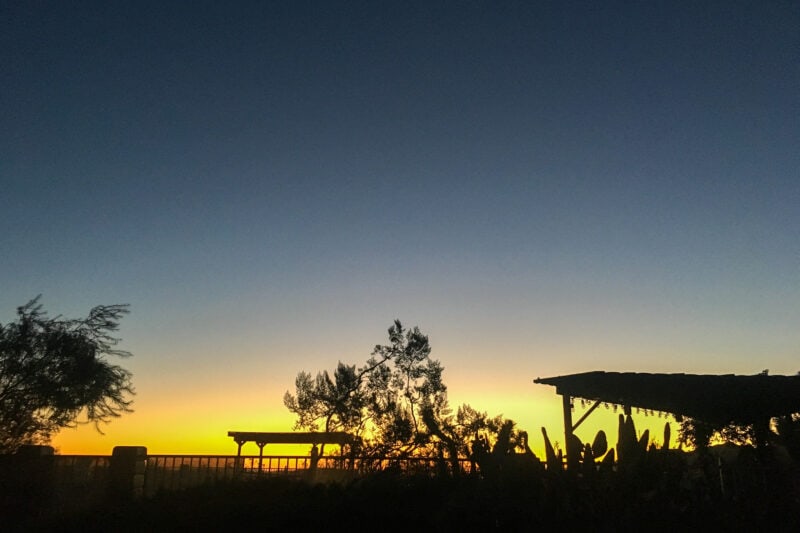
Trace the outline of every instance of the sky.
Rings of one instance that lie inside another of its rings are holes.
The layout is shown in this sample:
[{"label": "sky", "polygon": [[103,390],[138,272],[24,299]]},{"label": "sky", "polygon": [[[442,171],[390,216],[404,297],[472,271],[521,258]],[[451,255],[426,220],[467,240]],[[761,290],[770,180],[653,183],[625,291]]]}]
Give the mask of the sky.
[{"label": "sky", "polygon": [[[134,355],[119,362],[133,373],[136,411],[112,422],[100,436],[91,425],[62,431],[53,442],[60,453],[109,453],[115,445],[146,445],[151,453],[236,453],[227,431],[290,431],[294,421],[281,399],[298,374],[365,362],[395,318],[428,334],[454,407],[463,403],[516,420],[541,450],[540,426],[561,433],[561,402],[552,387],[532,384],[534,379],[593,370],[725,374],[795,374],[800,365],[800,4],[780,0],[745,2],[302,2],[4,2],[0,15],[0,324],[14,320],[16,307],[37,296],[51,315],[85,316],[94,305],[128,303],[132,312],[120,324],[121,347]],[[616,435],[615,414],[600,409],[577,434],[588,442],[598,426]]]}]

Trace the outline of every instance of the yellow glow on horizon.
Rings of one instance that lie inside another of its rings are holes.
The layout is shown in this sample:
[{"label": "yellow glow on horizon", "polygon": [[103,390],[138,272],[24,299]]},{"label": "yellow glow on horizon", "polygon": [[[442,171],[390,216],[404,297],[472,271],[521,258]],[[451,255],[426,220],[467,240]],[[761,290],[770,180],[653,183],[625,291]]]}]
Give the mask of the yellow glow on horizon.
[{"label": "yellow glow on horizon", "polygon": [[[139,384],[133,413],[124,415],[102,428],[106,435],[98,434],[91,424],[61,431],[52,441],[59,454],[110,454],[115,445],[145,446],[150,454],[235,455],[238,447],[226,433],[231,430],[240,431],[287,432],[293,430],[295,419],[282,403],[283,391],[292,388],[293,383],[275,383],[275,376],[266,380],[258,373],[237,376],[235,389],[217,380],[219,372],[208,372],[200,376],[173,378],[168,387],[163,373]],[[459,406],[466,403],[491,417],[498,415],[514,420],[518,429],[528,431],[530,447],[540,458],[544,459],[544,440],[540,428],[545,427],[551,440],[563,448],[564,433],[561,398],[553,387],[533,384],[534,367],[543,367],[542,363],[521,358],[521,364],[512,372],[492,365],[484,359],[479,367],[465,360],[464,355],[447,352],[442,359],[452,368],[444,376],[453,415]],[[583,442],[591,442],[599,428],[606,432],[610,446],[616,446],[617,414],[601,407],[590,416],[576,432]],[[650,428],[651,438],[660,442],[665,419],[633,413],[638,433]],[[311,446],[268,445],[263,452],[269,455],[307,455]],[[244,446],[242,452],[247,455],[258,455],[257,445],[251,443]],[[575,399],[573,421],[577,421],[585,409]],[[677,425],[673,424],[672,431],[674,448]]]},{"label": "yellow glow on horizon", "polygon": [[[213,410],[201,413],[179,408],[163,411],[144,409],[118,419],[103,428],[105,435],[98,434],[91,424],[61,431],[52,442],[58,453],[65,455],[109,455],[115,445],[146,446],[150,455],[235,455],[238,447],[227,434],[228,430],[292,432],[294,417],[282,406],[274,406],[272,411],[264,412],[240,410],[227,411],[228,406],[219,406]],[[476,398],[469,405],[492,416],[500,414],[517,422],[517,428],[528,432],[532,451],[544,461],[544,440],[540,428],[545,427],[551,440],[563,449],[564,431],[560,397],[545,388],[527,397]],[[601,406],[590,415],[575,432],[583,442],[591,442],[599,429],[605,430],[610,447],[616,447],[619,408],[617,412]],[[646,429],[650,429],[650,440],[661,443],[665,421],[670,421],[672,432],[671,446],[675,448],[678,426],[672,417],[645,416],[634,409],[633,416],[639,436]],[[264,447],[264,455],[309,455],[310,445],[275,445]],[[577,421],[590,405],[583,406],[577,398],[574,402],[573,421]],[[258,455],[258,447],[253,443],[246,443],[242,449],[242,455]],[[453,412],[463,402],[452,402]],[[326,449],[326,455],[336,451]]]}]

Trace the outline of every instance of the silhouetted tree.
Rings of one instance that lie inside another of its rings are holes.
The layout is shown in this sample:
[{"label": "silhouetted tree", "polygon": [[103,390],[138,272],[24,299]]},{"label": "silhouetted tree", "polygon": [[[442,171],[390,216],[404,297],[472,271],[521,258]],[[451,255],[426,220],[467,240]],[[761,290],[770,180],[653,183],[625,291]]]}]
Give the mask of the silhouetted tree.
[{"label": "silhouetted tree", "polygon": [[295,381],[296,394],[292,395],[287,391],[284,397],[284,402],[288,409],[297,415],[296,429],[319,430],[321,424],[324,431],[349,431],[358,434],[358,429],[362,424],[363,410],[365,402],[361,384],[363,372],[357,372],[355,366],[349,366],[339,362],[332,378],[327,371],[320,372],[314,379],[309,373],[301,371]]},{"label": "silhouetted tree", "polygon": [[511,453],[527,453],[527,433],[516,429],[515,422],[500,415],[489,417],[487,413],[478,411],[468,404],[463,404],[458,409],[454,421],[450,419],[450,427],[461,454],[467,457],[474,449],[476,443],[480,443],[477,448],[485,447],[487,451],[504,454]]},{"label": "silhouetted tree", "polygon": [[454,415],[448,404],[446,386],[442,380],[443,368],[439,362],[430,358],[431,349],[428,338],[416,328],[407,331],[398,320],[389,329],[389,344],[376,346],[364,366],[359,368],[339,362],[332,376],[328,371],[318,372],[315,378],[305,371],[299,373],[295,382],[295,393],[285,392],[284,399],[285,406],[297,416],[295,428],[305,430],[346,431],[357,437],[358,455],[364,458],[377,457],[401,457],[416,454],[440,457],[449,461],[451,472],[459,472],[459,457],[479,457],[485,463],[490,460],[482,455],[482,444],[496,456],[513,454],[515,450],[533,455],[527,447],[527,436],[515,429],[514,422],[498,416],[491,418],[467,405],[462,405]]},{"label": "silhouetted tree", "polygon": [[328,371],[319,372],[314,379],[308,372],[299,372],[295,382],[295,393],[285,392],[284,399],[285,406],[298,417],[294,429],[336,431],[347,431],[361,439],[361,454],[403,456],[444,441],[447,437],[440,431],[442,423],[450,414],[446,393],[446,387],[442,381],[443,368],[439,362],[430,358],[431,348],[427,337],[416,327],[407,331],[397,319],[388,330],[389,344],[376,346],[364,366],[358,368],[340,362],[331,377]]},{"label": "silhouetted tree", "polygon": [[[469,457],[474,462],[480,463],[484,458],[484,452],[488,453],[490,449],[494,451],[498,449],[498,439],[502,439],[503,429],[507,423],[512,430],[515,422],[504,419],[501,415],[491,418],[484,412],[479,412],[466,403],[459,407],[454,417],[449,410],[437,413],[427,407],[423,409],[423,419],[430,432],[439,440],[433,442],[440,452],[447,455],[451,463],[451,469],[454,473],[459,471],[458,457]],[[516,447],[519,441],[519,433],[513,430],[507,436],[514,441],[510,448]],[[508,446],[501,446],[505,450]],[[519,446],[521,451],[524,446]]]},{"label": "silhouetted tree", "polygon": [[762,448],[767,445],[773,434],[770,430],[768,420],[758,423],[738,421],[732,421],[714,424],[696,419],[684,418],[681,423],[679,431],[679,442],[704,451],[714,437],[723,442],[733,444],[738,446],[751,445]]},{"label": "silhouetted tree", "polygon": [[27,443],[45,444],[58,429],[92,421],[99,432],[100,424],[131,410],[129,397],[133,392],[130,372],[105,360],[106,356],[128,357],[130,353],[113,348],[119,341],[110,334],[117,329],[120,318],[129,311],[126,305],[95,306],[86,318],[75,319],[49,318],[40,305],[37,298],[17,309],[18,320],[0,326],[0,453],[8,453]]}]

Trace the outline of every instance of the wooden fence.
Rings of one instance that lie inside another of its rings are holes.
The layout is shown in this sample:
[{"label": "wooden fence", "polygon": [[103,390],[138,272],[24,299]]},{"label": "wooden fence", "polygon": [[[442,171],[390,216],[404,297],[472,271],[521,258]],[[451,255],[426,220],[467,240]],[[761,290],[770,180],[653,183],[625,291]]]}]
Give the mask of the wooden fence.
[{"label": "wooden fence", "polygon": [[[75,508],[113,498],[151,497],[163,491],[174,491],[202,485],[210,485],[238,480],[252,480],[267,476],[289,476],[319,482],[350,479],[361,474],[391,469],[407,473],[434,473],[450,472],[451,464],[439,458],[416,457],[404,458],[348,458],[337,456],[322,456],[313,466],[310,456],[269,456],[193,455],[148,455],[143,447],[117,447],[111,456],[87,455],[54,455],[48,446],[18,455],[0,456],[0,507],[12,508],[21,501],[33,502],[50,507]],[[459,470],[464,473],[473,472],[476,467],[468,459],[459,459]]]}]

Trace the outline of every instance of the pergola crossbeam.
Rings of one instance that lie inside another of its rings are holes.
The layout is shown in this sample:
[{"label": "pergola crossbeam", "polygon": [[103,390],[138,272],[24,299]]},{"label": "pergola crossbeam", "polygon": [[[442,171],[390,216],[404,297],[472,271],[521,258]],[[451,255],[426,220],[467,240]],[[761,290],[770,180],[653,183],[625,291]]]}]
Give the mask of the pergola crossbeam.
[{"label": "pergola crossbeam", "polygon": [[572,425],[572,431],[574,432],[591,413],[602,403],[601,400],[597,400],[580,418],[579,420]]}]

